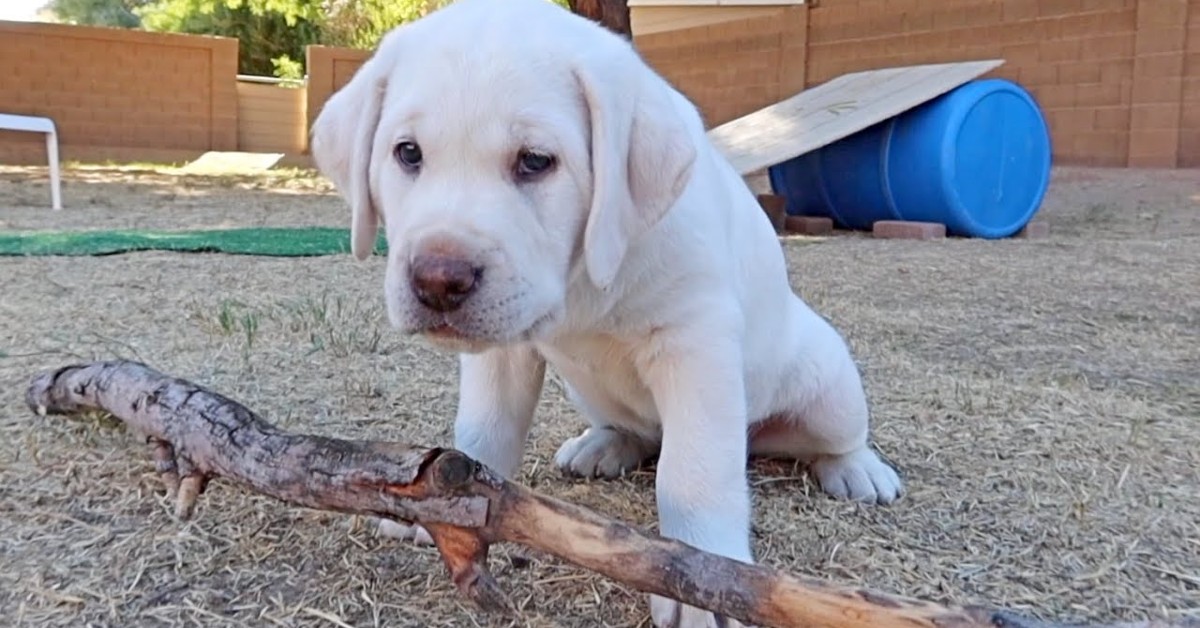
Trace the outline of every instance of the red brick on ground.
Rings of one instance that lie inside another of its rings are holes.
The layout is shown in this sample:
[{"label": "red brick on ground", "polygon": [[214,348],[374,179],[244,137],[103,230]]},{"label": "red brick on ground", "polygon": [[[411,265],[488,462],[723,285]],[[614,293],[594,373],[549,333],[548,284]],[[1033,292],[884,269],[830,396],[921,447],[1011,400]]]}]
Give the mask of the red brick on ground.
[{"label": "red brick on ground", "polygon": [[833,231],[833,220],[827,217],[805,216],[787,216],[785,219],[785,231],[789,233],[818,236],[823,235],[830,235]]},{"label": "red brick on ground", "polygon": [[873,234],[876,238],[899,239],[913,239],[924,240],[945,238],[946,234],[945,224],[928,222],[884,220],[873,223]]}]

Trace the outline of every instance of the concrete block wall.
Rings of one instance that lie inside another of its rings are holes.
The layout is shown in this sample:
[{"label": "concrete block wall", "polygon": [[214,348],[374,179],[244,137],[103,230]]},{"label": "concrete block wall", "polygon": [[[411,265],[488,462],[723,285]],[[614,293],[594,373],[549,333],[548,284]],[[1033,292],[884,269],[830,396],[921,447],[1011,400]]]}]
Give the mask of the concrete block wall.
[{"label": "concrete block wall", "polygon": [[1043,108],[1052,131],[1056,162],[1075,165],[1200,167],[1200,0],[957,0],[948,3],[923,0],[824,0],[785,9],[798,15],[786,23],[778,18],[740,20],[669,30],[658,24],[652,33],[636,34],[634,40],[651,64],[696,101],[714,126],[798,91],[784,80],[764,92],[755,92],[759,76],[771,75],[799,77],[807,88],[846,73],[890,66],[1002,57],[1007,63],[991,75],[1015,80],[1030,90]]},{"label": "concrete block wall", "polygon": [[[1058,163],[1116,166],[1200,167],[1200,0],[958,0],[941,3],[922,0],[823,0],[801,5],[752,5],[634,7],[635,44],[648,62],[697,102],[709,126],[716,126],[847,72],[895,65],[1002,57],[1008,62],[994,74],[1016,80],[1032,91],[1049,118]],[[173,160],[193,158],[208,150],[235,150],[260,146],[256,124],[239,124],[237,40],[99,28],[0,21],[0,112],[51,116],[59,124],[64,160]],[[294,133],[276,127],[271,132],[306,154],[308,129],[330,95],[347,83],[372,52],[314,45],[307,52],[309,77],[302,103],[292,102]],[[43,139],[32,134],[0,132],[0,163],[44,163]],[[254,88],[242,88],[245,99],[262,97]],[[247,100],[243,112],[258,107]]]},{"label": "concrete block wall", "polygon": [[1181,126],[1183,110],[1182,93],[1188,30],[1189,0],[1140,0],[1137,4],[1137,29],[1130,130],[1129,166],[1172,167],[1180,161]]},{"label": "concrete block wall", "polygon": [[674,30],[657,32],[635,37],[635,44],[642,55],[654,68],[665,74],[672,83],[696,101],[709,126],[715,126],[799,92],[805,88],[806,49],[804,35],[808,27],[808,12],[805,5],[778,7],[770,14]]},{"label": "concrete block wall", "polygon": [[288,155],[303,153],[307,147],[307,107],[306,90],[302,87],[284,86],[270,82],[238,81],[237,86],[239,115],[238,120],[238,150],[250,152],[281,152]]},{"label": "concrete block wall", "polygon": [[1200,168],[1200,0],[1191,0],[1188,8],[1185,52],[1183,63],[1183,75],[1180,93],[1182,104],[1180,116],[1180,129],[1178,155],[1179,167]]},{"label": "concrete block wall", "polygon": [[309,129],[329,97],[347,83],[371,55],[372,51],[326,46],[308,46],[306,50],[307,86],[307,125]]},{"label": "concrete block wall", "polygon": [[[238,41],[234,39],[163,34],[115,29],[0,21],[0,112],[52,117],[59,128],[61,157],[65,160],[116,160],[197,156],[207,150],[236,150],[238,123],[236,83]],[[45,163],[44,138],[28,133],[0,132],[0,163]]]},{"label": "concrete block wall", "polygon": [[1043,108],[1051,129],[1056,157],[1060,162],[1107,166],[1125,166],[1131,149],[1131,110],[1135,69],[1138,0],[961,0],[951,3],[933,3],[916,0],[839,0],[822,3],[810,13],[809,80],[813,84],[847,72],[886,66],[1002,57],[1007,63],[990,75],[1016,80],[1030,91]]}]

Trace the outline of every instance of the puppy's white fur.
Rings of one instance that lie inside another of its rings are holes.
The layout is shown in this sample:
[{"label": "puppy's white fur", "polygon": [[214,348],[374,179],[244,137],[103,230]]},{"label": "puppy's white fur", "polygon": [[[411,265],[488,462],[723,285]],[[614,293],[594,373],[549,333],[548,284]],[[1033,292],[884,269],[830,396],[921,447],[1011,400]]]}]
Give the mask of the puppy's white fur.
[{"label": "puppy's white fur", "polygon": [[[807,461],[824,491],[839,497],[887,504],[902,494],[900,478],[868,448],[868,409],[857,368],[841,335],[790,290],[782,249],[751,191],[709,141],[697,108],[646,65],[627,41],[544,0],[461,0],[390,33],[349,83],[329,100],[313,127],[312,155],[351,206],[353,249],[360,260],[370,254],[378,226],[384,225],[389,248],[384,288],[388,313],[394,326],[460,353],[460,396],[454,445],[509,477],[517,472],[548,363],[561,375],[590,427],[562,445],[555,459],[561,468],[583,476],[616,476],[658,453],[656,487],[661,533],[725,556],[751,562],[749,495],[744,467],[749,454],[789,456]],[[482,269],[477,288],[461,308],[445,314],[422,306],[408,283],[413,258],[433,251],[455,255]],[[653,596],[650,609],[656,626],[716,626],[714,615]],[[555,156],[556,165],[545,175],[524,179],[513,172],[522,149]],[[423,152],[419,169],[406,168],[392,155],[398,142],[415,141]]]}]

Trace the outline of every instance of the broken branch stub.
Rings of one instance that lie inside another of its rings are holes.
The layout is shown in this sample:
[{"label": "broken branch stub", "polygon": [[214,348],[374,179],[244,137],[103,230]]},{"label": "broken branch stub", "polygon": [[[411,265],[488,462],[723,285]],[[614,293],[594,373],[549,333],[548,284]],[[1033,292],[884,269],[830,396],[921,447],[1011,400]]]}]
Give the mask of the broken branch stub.
[{"label": "broken branch stub", "polygon": [[[113,361],[67,366],[35,375],[26,393],[27,406],[40,414],[72,414],[91,409],[105,410],[146,436],[153,446],[152,457],[181,518],[191,517],[196,500],[211,479],[221,477],[282,501],[305,507],[421,524],[433,539],[451,577],[461,592],[483,609],[512,614],[513,607],[485,566],[490,543],[513,542],[540,550],[647,593],[654,593],[756,625],[786,628],[814,627],[861,628],[880,626],[979,628],[990,626],[1047,628],[1060,627],[985,608],[957,608],[794,576],[759,565],[737,562],[633,527],[580,506],[546,496],[503,479],[462,452],[400,443],[340,439],[282,431],[235,401],[137,362]],[[1200,626],[1200,620],[1171,624],[1153,622],[1112,624],[1109,628],[1156,628]]]}]

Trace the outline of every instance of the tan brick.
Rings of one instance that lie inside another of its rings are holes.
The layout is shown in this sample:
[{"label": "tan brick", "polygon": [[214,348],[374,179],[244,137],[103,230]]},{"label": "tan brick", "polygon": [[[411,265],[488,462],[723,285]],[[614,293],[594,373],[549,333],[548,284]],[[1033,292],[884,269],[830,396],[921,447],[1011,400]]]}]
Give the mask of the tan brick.
[{"label": "tan brick", "polygon": [[1114,106],[1110,107],[1100,107],[1095,110],[1095,116],[1094,125],[1097,131],[1129,130],[1131,114],[1130,108],[1119,106]]},{"label": "tan brick", "polygon": [[1155,129],[1134,132],[1130,134],[1129,157],[1129,165],[1139,167],[1174,167],[1177,159],[1179,134],[1177,129],[1164,130]]},{"label": "tan brick", "polygon": [[1102,13],[1075,13],[1077,14],[1066,15],[1058,18],[1060,35],[1066,38],[1083,38],[1105,33],[1107,28],[1111,25],[1111,17]]},{"label": "tan brick", "polygon": [[1132,96],[1133,104],[1177,104],[1181,101],[1183,81],[1181,77],[1167,77],[1165,78],[1147,78],[1136,82]]},{"label": "tan brick", "polygon": [[1183,55],[1176,53],[1169,53],[1140,56],[1135,59],[1134,73],[1139,79],[1146,78],[1177,77],[1182,75],[1183,67]]},{"label": "tan brick", "polygon": [[1082,0],[1080,10],[1085,11],[1117,11],[1125,9],[1130,4],[1137,0]]},{"label": "tan brick", "polygon": [[1002,5],[1002,19],[1007,22],[1011,22],[1031,20],[1037,18],[1039,14],[1038,6],[1040,0],[1006,0]]},{"label": "tan brick", "polygon": [[1079,84],[1086,83],[1100,83],[1102,75],[1101,70],[1102,64],[1098,62],[1085,60],[1078,62],[1070,62],[1059,65],[1057,74],[1059,82]]},{"label": "tan brick", "polygon": [[1056,19],[1039,19],[1028,24],[1030,34],[1034,36],[1039,42],[1049,42],[1061,40],[1061,29],[1060,20]]},{"label": "tan brick", "polygon": [[1003,3],[989,0],[976,7],[968,7],[966,18],[965,26],[972,28],[980,28],[989,26],[1003,21]]},{"label": "tan brick", "polygon": [[[1115,33],[1132,33],[1136,31],[1137,25],[1136,11],[1131,8],[1130,10],[1109,12],[1104,14],[1104,22],[1101,30],[1104,32]],[[1141,0],[1129,0],[1132,2],[1138,2]]]},{"label": "tan brick", "polygon": [[1032,64],[1028,66],[1020,68],[1018,75],[1018,80],[1027,87],[1059,83],[1059,66],[1052,64]]},{"label": "tan brick", "polygon": [[940,239],[946,237],[946,228],[944,224],[927,222],[882,220],[874,223],[872,229],[873,236],[877,238],[892,239],[912,239],[923,240]]},{"label": "tan brick", "polygon": [[1079,135],[1074,141],[1074,149],[1081,155],[1089,155],[1117,157],[1123,160],[1128,150],[1128,132],[1122,131],[1096,131]]},{"label": "tan brick", "polygon": [[919,35],[914,35],[913,40],[913,44],[915,49],[923,51],[944,51],[950,48],[951,36],[950,31],[940,30],[935,30]]},{"label": "tan brick", "polygon": [[1077,86],[1073,85],[1055,84],[1038,87],[1032,90],[1040,104],[1046,108],[1058,108],[1073,107],[1076,103],[1076,98]]},{"label": "tan brick", "polygon": [[1177,158],[1178,160],[1177,166],[1184,168],[1196,168],[1200,167],[1200,130],[1186,131],[1180,134],[1179,150]]},{"label": "tan brick", "polygon": [[1172,27],[1185,24],[1188,16],[1188,0],[1152,0],[1148,1],[1139,1],[1137,5],[1137,29],[1145,29],[1157,27]]},{"label": "tan brick", "polygon": [[967,25],[967,14],[970,8],[953,2],[947,2],[937,7],[937,11],[934,14],[934,28],[940,30],[947,30],[960,29]]},{"label": "tan brick", "polygon": [[1040,17],[1052,17],[1068,15],[1079,12],[1082,4],[1081,0],[1041,0],[1037,3]]},{"label": "tan brick", "polygon": [[1131,83],[1134,75],[1134,63],[1132,59],[1123,59],[1125,60],[1113,61],[1104,64],[1101,68],[1101,82],[1108,84],[1120,84]]},{"label": "tan brick", "polygon": [[1167,53],[1175,53],[1183,50],[1187,31],[1181,26],[1174,27],[1157,27],[1140,29],[1136,34],[1135,55],[1140,56],[1153,55]]},{"label": "tan brick", "polygon": [[1064,126],[1069,132],[1074,134],[1090,132],[1095,130],[1095,110],[1091,108],[1076,107],[1070,110],[1067,115],[1068,123]]},{"label": "tan brick", "polygon": [[1191,103],[1183,107],[1180,116],[1180,129],[1200,130],[1200,103]]},{"label": "tan brick", "polygon": [[1039,56],[1039,60],[1044,63],[1057,63],[1078,61],[1081,57],[1081,44],[1080,40],[1053,39],[1044,41],[1040,45]]},{"label": "tan brick", "polygon": [[1123,84],[1102,83],[1088,83],[1077,85],[1075,95],[1075,103],[1081,106],[1097,106],[1118,105],[1123,102]]},{"label": "tan brick", "polygon": [[1181,112],[1181,103],[1175,102],[1173,103],[1135,104],[1131,110],[1130,128],[1135,131],[1144,130],[1178,130]]},{"label": "tan brick", "polygon": [[[997,24],[993,36],[997,41],[1002,42],[1006,45],[1023,44],[1030,44],[1035,46],[1040,42],[1035,23],[1026,21],[1018,22],[1004,22]],[[1036,61],[1036,55],[1032,59]]]}]

